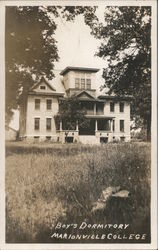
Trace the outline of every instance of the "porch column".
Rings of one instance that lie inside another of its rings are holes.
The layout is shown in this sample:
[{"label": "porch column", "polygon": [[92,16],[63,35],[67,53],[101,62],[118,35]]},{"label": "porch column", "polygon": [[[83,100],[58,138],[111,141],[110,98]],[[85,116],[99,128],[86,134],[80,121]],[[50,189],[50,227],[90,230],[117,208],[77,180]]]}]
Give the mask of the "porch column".
[{"label": "porch column", "polygon": [[98,131],[98,127],[97,118],[95,121],[95,131]]},{"label": "porch column", "polygon": [[110,129],[112,133],[113,130],[113,120],[110,120]]},{"label": "porch column", "polygon": [[60,131],[62,131],[62,121],[60,121]]},{"label": "porch column", "polygon": [[76,131],[79,131],[78,120],[76,123]]},{"label": "porch column", "polygon": [[96,115],[96,103],[94,103],[94,115]]}]

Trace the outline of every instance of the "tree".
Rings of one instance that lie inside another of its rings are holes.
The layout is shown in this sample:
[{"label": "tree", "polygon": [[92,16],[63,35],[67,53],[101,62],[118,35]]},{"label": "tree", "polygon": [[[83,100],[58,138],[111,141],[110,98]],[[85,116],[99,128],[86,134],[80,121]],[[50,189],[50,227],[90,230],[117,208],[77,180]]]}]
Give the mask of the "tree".
[{"label": "tree", "polygon": [[57,41],[55,39],[55,31],[57,27],[56,20],[59,16],[66,19],[68,21],[73,21],[77,15],[83,14],[85,19],[85,24],[90,24],[91,19],[95,20],[95,7],[69,6],[62,7],[60,6],[30,6],[20,7],[10,6],[6,8],[6,29],[5,46],[6,56],[5,60],[6,64],[6,122],[9,123],[13,114],[13,109],[17,109],[19,104],[27,98],[27,93],[30,87],[43,75],[49,80],[54,77],[53,71],[55,62],[59,60],[57,45]]},{"label": "tree", "polygon": [[63,121],[64,122],[63,127],[64,125],[64,129],[75,130],[76,130],[76,126],[78,123],[78,126],[84,128],[88,126],[89,124],[89,119],[88,119],[84,116],[86,115],[86,111],[83,107],[81,102],[76,96],[72,96],[72,97],[65,98],[60,100],[59,107],[59,111],[56,117],[56,121],[57,125],[60,121]]},{"label": "tree", "polygon": [[76,128],[77,123],[80,127],[87,127],[89,123],[89,120],[85,117],[86,113],[86,111],[83,107],[81,101],[75,96],[70,96],[72,97],[65,98],[60,100],[59,107],[59,111],[56,117],[56,122],[59,123],[59,121],[64,121],[65,130],[66,129],[73,130],[77,129]]},{"label": "tree", "polygon": [[57,18],[57,11],[55,7],[47,10],[43,7],[33,6],[35,7],[7,7],[6,10],[6,48],[6,56],[5,60],[6,64],[6,111],[7,119],[8,123],[12,114],[12,109],[16,109],[21,100],[25,97],[28,90],[40,76],[45,74],[49,80],[54,76],[53,72],[54,62],[58,60],[58,56],[56,42],[53,36],[56,28],[55,22],[51,19],[50,19],[48,14],[50,10]]},{"label": "tree", "polygon": [[147,129],[147,137],[150,138],[151,120],[151,7],[124,7],[106,7],[104,14],[105,23],[100,23],[91,26],[93,35],[102,41],[99,51],[95,54],[100,57],[105,59],[108,63],[108,67],[104,68],[103,73],[103,77],[105,80],[105,85],[103,86],[109,89],[109,94],[114,93],[118,95],[133,95],[133,99],[131,107],[132,114],[136,122],[142,122]]}]

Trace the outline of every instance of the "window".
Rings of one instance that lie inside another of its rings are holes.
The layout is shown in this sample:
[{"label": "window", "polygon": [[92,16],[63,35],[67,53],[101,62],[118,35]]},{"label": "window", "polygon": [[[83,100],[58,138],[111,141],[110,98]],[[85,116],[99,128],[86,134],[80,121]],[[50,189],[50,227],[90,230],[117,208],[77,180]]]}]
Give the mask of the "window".
[{"label": "window", "polygon": [[65,137],[65,142],[68,143],[73,143],[74,137],[72,137],[68,136],[70,137]]},{"label": "window", "polygon": [[51,130],[51,118],[46,118],[46,130]]},{"label": "window", "polygon": [[121,102],[120,105],[120,112],[124,112],[124,103]]},{"label": "window", "polygon": [[124,120],[120,120],[120,131],[123,132],[124,132]]},{"label": "window", "polygon": [[81,81],[81,89],[85,89],[85,79],[82,78]]},{"label": "window", "polygon": [[113,120],[112,123],[112,128],[114,132],[115,130],[115,120]]},{"label": "window", "polygon": [[114,112],[114,106],[115,108],[114,102],[110,102],[110,112]]},{"label": "window", "polygon": [[40,88],[41,90],[45,90],[46,88],[46,86],[45,85],[41,85]]},{"label": "window", "polygon": [[34,136],[34,140],[35,142],[39,142],[40,137],[38,136]]},{"label": "window", "polygon": [[51,110],[52,106],[52,100],[51,99],[47,99],[47,110]]},{"label": "window", "polygon": [[125,137],[120,137],[120,141],[123,142],[125,142]]},{"label": "window", "polygon": [[87,89],[91,89],[91,79],[86,79],[87,87],[86,85]]},{"label": "window", "polygon": [[108,137],[100,137],[100,143],[108,143]]},{"label": "window", "polygon": [[40,108],[40,99],[35,99],[35,110],[39,110]]},{"label": "window", "polygon": [[51,140],[51,136],[46,136],[46,141],[50,141]]},{"label": "window", "polygon": [[80,79],[79,78],[75,78],[75,88],[78,89],[80,88]]},{"label": "window", "polygon": [[35,130],[39,130],[40,128],[40,118],[35,118],[34,121],[34,128]]}]

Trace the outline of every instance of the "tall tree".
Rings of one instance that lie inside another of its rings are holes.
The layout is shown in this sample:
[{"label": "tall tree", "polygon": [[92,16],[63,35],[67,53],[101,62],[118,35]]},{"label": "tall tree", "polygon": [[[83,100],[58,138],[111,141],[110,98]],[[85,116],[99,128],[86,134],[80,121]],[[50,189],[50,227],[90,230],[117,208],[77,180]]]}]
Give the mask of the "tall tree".
[{"label": "tall tree", "polygon": [[34,7],[14,7],[6,7],[6,43],[5,41],[6,49],[6,59],[5,57],[6,66],[6,119],[8,123],[10,119],[12,114],[12,109],[16,109],[21,99],[25,98],[25,95],[31,86],[38,77],[45,74],[49,80],[54,76],[53,72],[54,62],[58,60],[58,54],[56,42],[54,38],[54,34],[56,29],[56,25],[52,18],[49,17],[49,12],[53,13],[54,17],[58,17],[57,8],[55,7],[51,7],[46,9],[43,7],[34,6]]},{"label": "tall tree", "polygon": [[80,6],[67,6],[63,7],[59,6],[30,6],[20,7],[10,6],[6,8],[6,40],[5,44],[6,56],[5,60],[6,64],[6,122],[9,123],[13,113],[12,109],[16,109],[21,101],[26,98],[28,90],[41,75],[45,75],[46,79],[52,79],[54,76],[53,71],[55,62],[59,60],[57,45],[57,41],[55,39],[55,30],[57,29],[56,18],[59,17],[64,18],[68,21],[73,21],[77,15],[83,14],[85,19],[86,24],[90,25],[91,21],[96,19],[95,15],[94,15],[96,7]]},{"label": "tall tree", "polygon": [[142,121],[144,126],[146,126],[148,140],[150,136],[151,122],[151,7],[126,7],[117,7],[106,7],[104,14],[105,23],[99,23],[96,25],[92,25],[92,33],[94,36],[102,41],[99,51],[96,53],[99,57],[103,58],[108,62],[108,66],[103,71],[103,77],[105,80],[105,87],[109,88],[109,94],[114,93],[118,95],[127,94],[133,95],[132,108],[131,112],[136,121]]}]

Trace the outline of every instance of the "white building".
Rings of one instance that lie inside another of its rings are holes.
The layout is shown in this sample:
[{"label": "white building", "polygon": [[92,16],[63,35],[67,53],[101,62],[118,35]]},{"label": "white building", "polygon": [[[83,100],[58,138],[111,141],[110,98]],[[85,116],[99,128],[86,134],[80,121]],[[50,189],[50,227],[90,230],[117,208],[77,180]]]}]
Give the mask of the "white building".
[{"label": "white building", "polygon": [[[125,97],[120,97],[104,95],[97,95],[96,90],[96,74],[99,70],[95,68],[67,67],[59,74],[64,78],[56,84],[58,87],[58,84],[62,85],[62,91],[58,91],[47,81],[42,76],[41,80],[30,89],[26,102],[21,105],[20,112],[20,137],[29,140],[40,140],[38,141],[47,140],[58,141],[64,143],[65,141],[70,142],[78,141],[77,142],[96,144],[111,142],[115,140],[128,141],[130,140],[130,103],[131,97],[123,96]],[[60,121],[60,127],[57,126],[55,122],[55,117],[59,110],[59,102],[61,98],[65,98],[75,96],[81,100],[83,107],[87,109],[86,116],[90,121],[88,128],[80,128],[77,123],[75,130],[66,130],[63,125],[64,121]]]}]

